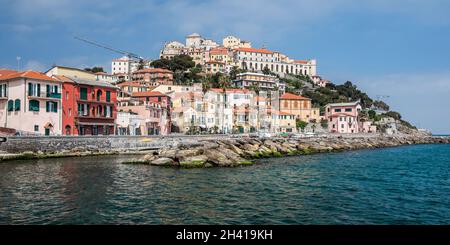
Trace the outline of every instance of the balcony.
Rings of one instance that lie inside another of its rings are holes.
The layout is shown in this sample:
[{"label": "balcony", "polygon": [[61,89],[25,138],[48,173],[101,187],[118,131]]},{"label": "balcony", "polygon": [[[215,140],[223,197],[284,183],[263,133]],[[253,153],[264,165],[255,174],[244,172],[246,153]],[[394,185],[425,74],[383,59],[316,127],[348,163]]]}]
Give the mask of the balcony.
[{"label": "balcony", "polygon": [[48,98],[61,99],[61,93],[47,93],[46,95]]}]

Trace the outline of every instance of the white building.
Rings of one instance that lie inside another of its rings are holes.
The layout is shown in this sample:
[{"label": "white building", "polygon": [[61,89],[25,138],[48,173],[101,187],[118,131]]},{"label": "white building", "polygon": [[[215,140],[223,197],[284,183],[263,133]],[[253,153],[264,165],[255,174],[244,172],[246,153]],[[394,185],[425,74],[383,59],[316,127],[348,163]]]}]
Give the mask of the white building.
[{"label": "white building", "polygon": [[111,84],[115,83],[119,81],[119,79],[118,75],[108,74],[104,72],[99,72],[95,73],[95,80],[98,81],[106,82]]},{"label": "white building", "polygon": [[238,38],[234,36],[228,36],[224,38],[223,39],[222,43],[224,47],[233,49],[236,48],[242,48],[240,47],[247,48],[251,48],[251,42],[246,41],[242,41]]},{"label": "white building", "polygon": [[272,72],[282,75],[289,73],[289,74],[302,75],[307,75],[312,76],[316,75],[316,60],[292,60],[282,54],[265,49],[247,48],[238,48],[234,50],[234,56],[235,60],[241,69],[245,69],[251,71],[262,71],[266,67]]},{"label": "white building", "polygon": [[112,74],[114,75],[123,73],[128,74],[138,70],[139,66],[139,62],[131,59],[128,57],[125,56],[118,59],[113,59],[111,65],[112,63],[111,70]]},{"label": "white building", "polygon": [[237,74],[236,78],[233,82],[236,87],[244,88],[249,89],[252,85],[257,86],[262,90],[276,90],[281,91],[283,94],[286,88],[286,87],[285,83],[281,82],[276,76],[268,75],[262,73],[247,72],[243,73]]},{"label": "white building", "polygon": [[179,42],[175,41],[171,41],[171,42],[165,44],[163,48],[160,52],[160,58],[170,59],[176,55],[180,55],[185,53],[186,47],[185,45]]}]

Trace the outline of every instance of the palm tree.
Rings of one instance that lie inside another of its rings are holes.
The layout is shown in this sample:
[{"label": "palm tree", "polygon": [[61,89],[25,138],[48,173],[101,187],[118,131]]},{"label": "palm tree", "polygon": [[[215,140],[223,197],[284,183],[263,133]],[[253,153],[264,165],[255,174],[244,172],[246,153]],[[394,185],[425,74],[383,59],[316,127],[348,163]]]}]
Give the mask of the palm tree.
[{"label": "palm tree", "polygon": [[210,83],[207,77],[202,79],[202,105],[203,103],[202,108],[203,119],[205,120],[205,125],[206,123],[206,105],[204,100],[205,96],[206,92],[207,93],[211,86],[210,87]]},{"label": "palm tree", "polygon": [[255,92],[257,96],[257,101],[256,99],[257,105],[257,122],[256,131],[259,131],[260,127],[259,123],[259,119],[260,115],[259,116],[260,111],[260,107],[259,100],[260,100],[259,96],[261,89],[259,85],[260,84],[256,84],[252,83],[249,88],[251,90]]},{"label": "palm tree", "polygon": [[222,75],[219,78],[219,86],[222,90],[223,97],[222,112],[222,134],[224,131],[224,111],[226,103],[226,89],[230,87],[230,79],[228,76]]}]

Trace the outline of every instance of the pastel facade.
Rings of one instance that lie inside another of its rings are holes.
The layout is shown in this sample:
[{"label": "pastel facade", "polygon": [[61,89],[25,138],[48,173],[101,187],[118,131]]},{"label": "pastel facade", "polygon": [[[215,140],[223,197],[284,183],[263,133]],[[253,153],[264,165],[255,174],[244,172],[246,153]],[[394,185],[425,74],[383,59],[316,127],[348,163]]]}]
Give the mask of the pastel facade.
[{"label": "pastel facade", "polygon": [[224,47],[233,49],[236,48],[251,48],[251,42],[245,41],[243,41],[239,38],[232,36],[228,36],[224,38],[222,44]]},{"label": "pastel facade", "polygon": [[61,135],[62,129],[62,114],[61,91],[61,82],[49,77],[42,73],[33,71],[11,73],[0,76],[0,127],[11,128],[26,134],[49,135]]},{"label": "pastel facade", "polygon": [[76,78],[90,80],[96,80],[96,75],[93,73],[83,70],[77,68],[61,66],[53,66],[53,67],[44,73],[48,76],[51,77],[55,75],[63,75]]},{"label": "pastel facade", "polygon": [[290,93],[284,93],[280,98],[280,111],[288,113],[295,115],[297,119],[307,122],[316,121],[317,123],[320,119],[320,108],[313,108],[311,103],[311,99],[301,96]]},{"label": "pastel facade", "polygon": [[162,84],[167,85],[172,85],[173,83],[173,72],[169,70],[160,68],[148,68],[144,69],[138,70],[132,73],[131,77],[132,81],[137,81],[142,83],[146,83],[150,86],[157,86]]},{"label": "pastel facade", "polygon": [[360,132],[359,113],[362,107],[359,102],[352,102],[348,103],[339,103],[329,104],[325,106],[325,117],[328,121],[328,128],[329,132],[336,133],[356,133]]},{"label": "pastel facade", "polygon": [[238,48],[234,50],[234,57],[235,61],[241,69],[243,69],[255,72],[258,71],[262,71],[266,67],[272,72],[284,75],[284,74],[307,75],[312,76],[316,75],[316,60],[291,60],[277,52],[274,52],[266,49],[246,48]]}]

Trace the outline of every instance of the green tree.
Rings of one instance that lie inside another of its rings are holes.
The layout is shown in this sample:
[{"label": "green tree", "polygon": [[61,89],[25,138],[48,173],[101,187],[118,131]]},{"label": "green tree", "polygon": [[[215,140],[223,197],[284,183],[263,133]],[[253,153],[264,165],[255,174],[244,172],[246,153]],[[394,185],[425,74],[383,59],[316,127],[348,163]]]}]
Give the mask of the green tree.
[{"label": "green tree", "polygon": [[99,67],[95,66],[91,68],[86,68],[83,70],[94,73],[100,72],[104,72],[104,71],[103,67]]},{"label": "green tree", "polygon": [[307,122],[297,119],[296,122],[296,127],[301,129],[302,132],[304,132],[304,130],[308,124]]},{"label": "green tree", "polygon": [[263,71],[262,69],[263,74],[267,75],[271,75],[271,72],[267,65],[263,68]]}]

